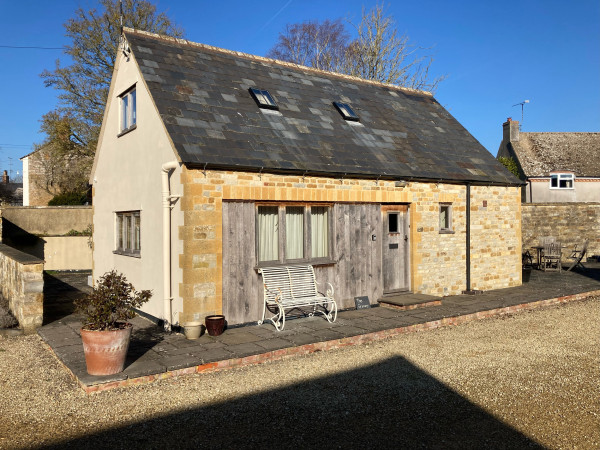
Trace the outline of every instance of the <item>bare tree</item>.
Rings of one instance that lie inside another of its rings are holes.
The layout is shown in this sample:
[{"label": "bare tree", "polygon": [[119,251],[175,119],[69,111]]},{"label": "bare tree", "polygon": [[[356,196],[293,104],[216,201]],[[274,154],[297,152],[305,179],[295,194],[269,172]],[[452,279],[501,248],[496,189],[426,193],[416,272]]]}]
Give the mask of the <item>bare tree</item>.
[{"label": "bare tree", "polygon": [[296,24],[286,25],[285,31],[279,34],[278,42],[269,52],[267,56],[273,58],[329,71],[339,71],[343,65],[345,54],[348,44],[349,36],[340,18],[333,21],[327,20],[321,22],[313,20]]},{"label": "bare tree", "polygon": [[385,15],[384,6],[377,5],[368,12],[363,8],[361,22],[357,25],[347,22],[354,30],[357,37],[351,40],[342,20],[311,21],[290,25],[279,35],[276,45],[269,51],[268,56],[283,60],[313,67],[324,70],[334,71],[373,80],[421,90],[435,91],[438,85],[445,77],[432,78],[430,71],[434,56],[421,54],[430,49],[419,47],[411,43],[407,35],[399,33],[393,18]]}]

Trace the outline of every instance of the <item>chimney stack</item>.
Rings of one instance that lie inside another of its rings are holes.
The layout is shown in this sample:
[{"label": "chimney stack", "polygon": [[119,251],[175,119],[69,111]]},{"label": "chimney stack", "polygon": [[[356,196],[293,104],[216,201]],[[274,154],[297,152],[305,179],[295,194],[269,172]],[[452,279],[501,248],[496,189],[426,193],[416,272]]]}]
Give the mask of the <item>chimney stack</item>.
[{"label": "chimney stack", "polygon": [[509,117],[503,125],[503,142],[510,142],[519,141],[519,121],[513,120]]},{"label": "chimney stack", "polygon": [[4,184],[8,184],[9,182],[9,176],[6,170],[4,170],[2,177],[2,183]]}]

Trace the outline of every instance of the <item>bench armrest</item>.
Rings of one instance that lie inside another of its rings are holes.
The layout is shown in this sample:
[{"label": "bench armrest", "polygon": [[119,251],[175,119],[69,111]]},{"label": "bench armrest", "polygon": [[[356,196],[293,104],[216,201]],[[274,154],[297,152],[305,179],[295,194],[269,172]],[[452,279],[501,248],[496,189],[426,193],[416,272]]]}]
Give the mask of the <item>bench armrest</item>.
[{"label": "bench armrest", "polygon": [[[271,294],[275,295],[274,301],[278,304],[283,297],[283,294],[280,288],[275,288],[278,290],[277,291],[270,289],[264,282],[263,284],[264,288],[266,292],[273,293]],[[279,291],[279,293],[276,292]]]},{"label": "bench armrest", "polygon": [[[326,291],[325,296],[329,298],[333,298],[334,296],[334,289],[331,283],[327,282],[326,283],[327,287]],[[319,283],[319,282],[315,280],[317,286],[324,283]],[[321,291],[320,293],[323,295],[323,294]]]}]

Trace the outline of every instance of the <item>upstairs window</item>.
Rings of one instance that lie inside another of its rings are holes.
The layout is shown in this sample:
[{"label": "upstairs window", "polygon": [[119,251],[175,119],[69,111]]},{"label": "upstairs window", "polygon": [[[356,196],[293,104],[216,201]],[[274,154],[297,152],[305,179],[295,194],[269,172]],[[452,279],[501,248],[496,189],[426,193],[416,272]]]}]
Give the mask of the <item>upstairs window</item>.
[{"label": "upstairs window", "polygon": [[333,102],[333,104],[340,113],[345,120],[350,121],[357,121],[361,120],[359,118],[349,105],[345,103]]},{"label": "upstairs window", "polygon": [[551,174],[550,183],[550,189],[574,189],[574,175],[569,173],[562,173],[560,174]]},{"label": "upstairs window", "polygon": [[136,91],[135,87],[120,96],[120,134],[131,130],[135,128],[136,124],[137,115],[136,110]]},{"label": "upstairs window", "polygon": [[131,211],[127,212],[116,212],[116,230],[117,240],[115,253],[132,256],[139,256],[141,248],[141,230],[140,211]]},{"label": "upstairs window", "polygon": [[249,88],[249,91],[254,99],[257,103],[260,108],[278,110],[279,108],[268,91],[266,90],[262,90],[253,88]]}]

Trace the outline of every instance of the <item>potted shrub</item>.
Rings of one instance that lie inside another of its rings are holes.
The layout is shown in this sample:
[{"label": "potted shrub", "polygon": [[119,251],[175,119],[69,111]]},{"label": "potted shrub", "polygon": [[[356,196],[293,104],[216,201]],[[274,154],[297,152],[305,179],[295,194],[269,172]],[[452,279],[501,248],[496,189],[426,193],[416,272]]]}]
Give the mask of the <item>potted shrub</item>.
[{"label": "potted shrub", "polygon": [[126,321],[136,316],[133,308],[138,308],[150,299],[152,294],[150,290],[136,291],[131,283],[127,282],[125,276],[113,270],[101,276],[91,293],[76,300],[75,305],[76,309],[84,315],[83,326],[81,332],[88,374],[93,375],[109,375],[117,373],[123,370],[132,330],[132,325]]}]

